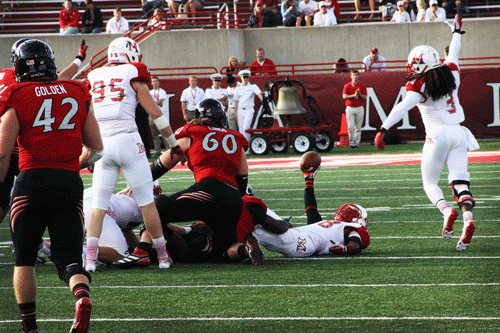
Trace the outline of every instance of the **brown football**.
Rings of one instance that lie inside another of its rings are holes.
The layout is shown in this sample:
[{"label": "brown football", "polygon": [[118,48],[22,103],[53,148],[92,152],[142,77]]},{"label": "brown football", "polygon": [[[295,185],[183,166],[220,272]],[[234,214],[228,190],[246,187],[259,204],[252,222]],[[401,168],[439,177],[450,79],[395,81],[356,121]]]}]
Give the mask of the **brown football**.
[{"label": "brown football", "polygon": [[320,167],[321,163],[321,157],[318,153],[313,151],[309,151],[302,155],[301,159],[300,160],[300,167],[301,171],[306,172],[313,172],[317,170]]}]

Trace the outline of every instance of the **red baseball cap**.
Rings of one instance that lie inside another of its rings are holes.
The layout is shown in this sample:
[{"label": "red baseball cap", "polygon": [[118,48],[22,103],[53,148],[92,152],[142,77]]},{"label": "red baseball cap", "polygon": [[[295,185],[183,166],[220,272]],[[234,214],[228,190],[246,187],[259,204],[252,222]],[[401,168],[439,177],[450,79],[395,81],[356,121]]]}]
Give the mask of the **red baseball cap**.
[{"label": "red baseball cap", "polygon": [[375,47],[373,48],[371,48],[370,51],[372,53],[378,53],[378,49]]},{"label": "red baseball cap", "polygon": [[264,5],[264,2],[260,0],[256,1],[255,3],[256,7],[258,5]]}]

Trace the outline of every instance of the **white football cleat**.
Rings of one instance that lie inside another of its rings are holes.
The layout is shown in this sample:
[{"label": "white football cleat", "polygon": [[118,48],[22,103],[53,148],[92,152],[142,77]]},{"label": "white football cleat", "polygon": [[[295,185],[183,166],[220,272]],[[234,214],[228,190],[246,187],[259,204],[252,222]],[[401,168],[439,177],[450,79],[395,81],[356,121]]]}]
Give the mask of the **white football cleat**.
[{"label": "white football cleat", "polygon": [[448,214],[444,216],[444,222],[443,226],[442,235],[444,240],[449,240],[451,237],[453,233],[453,225],[458,216],[458,212],[454,209],[453,210],[452,208]]},{"label": "white football cleat", "polygon": [[470,245],[473,234],[475,230],[475,223],[470,220],[465,223],[464,224],[462,235],[459,241],[458,241],[456,249],[460,252],[465,251],[468,247]]},{"label": "white football cleat", "polygon": [[166,269],[170,268],[173,263],[171,259],[167,259],[169,260],[160,260],[159,263],[159,268],[162,269]]}]

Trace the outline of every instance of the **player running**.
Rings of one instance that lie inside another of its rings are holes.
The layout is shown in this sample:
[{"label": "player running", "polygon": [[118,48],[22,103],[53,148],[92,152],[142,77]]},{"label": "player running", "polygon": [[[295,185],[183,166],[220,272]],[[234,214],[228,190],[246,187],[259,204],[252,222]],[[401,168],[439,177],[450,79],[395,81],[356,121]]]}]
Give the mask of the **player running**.
[{"label": "player running", "polygon": [[459,213],[449,205],[438,185],[438,181],[446,163],[449,171],[448,177],[455,199],[461,209],[464,223],[462,233],[456,247],[457,251],[465,251],[470,244],[475,228],[472,212],[475,202],[469,188],[470,184],[470,175],[467,169],[467,150],[475,150],[479,148],[477,141],[468,128],[459,125],[465,120],[464,112],[458,98],[458,90],[460,83],[458,57],[461,46],[462,24],[462,17],[457,14],[454,21],[452,42],[449,47],[449,53],[445,60],[444,65],[440,63],[439,55],[435,49],[426,45],[417,46],[409,53],[408,64],[409,76],[406,80],[407,95],[402,102],[396,105],[382,125],[374,141],[379,150],[384,149],[383,137],[387,130],[400,121],[407,111],[418,105],[426,131],[426,135],[421,164],[421,170],[424,189],[429,199],[442,212],[444,219],[442,234],[444,240],[449,240],[453,232],[453,224]]}]

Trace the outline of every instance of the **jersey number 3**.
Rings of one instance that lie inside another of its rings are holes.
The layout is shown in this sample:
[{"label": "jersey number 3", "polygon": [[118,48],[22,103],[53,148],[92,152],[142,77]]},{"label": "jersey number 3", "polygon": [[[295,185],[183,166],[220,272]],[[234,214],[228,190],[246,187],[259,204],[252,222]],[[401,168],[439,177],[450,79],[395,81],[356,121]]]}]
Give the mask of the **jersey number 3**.
[{"label": "jersey number 3", "polygon": [[[44,126],[43,133],[52,131],[52,124],[56,121],[56,117],[52,117],[53,105],[53,99],[45,99],[42,104],[36,116],[32,126],[33,128],[42,126],[43,128]],[[61,103],[61,107],[66,104],[70,104],[71,108],[64,117],[61,123],[58,128],[58,130],[71,130],[75,128],[75,123],[71,121],[77,113],[78,109],[78,102],[74,98],[70,97],[65,97]]]}]

